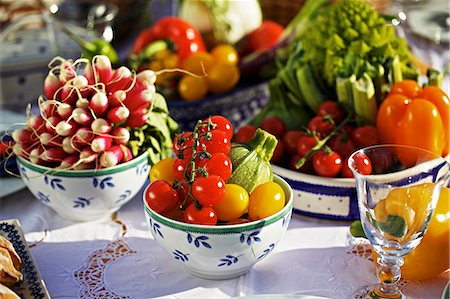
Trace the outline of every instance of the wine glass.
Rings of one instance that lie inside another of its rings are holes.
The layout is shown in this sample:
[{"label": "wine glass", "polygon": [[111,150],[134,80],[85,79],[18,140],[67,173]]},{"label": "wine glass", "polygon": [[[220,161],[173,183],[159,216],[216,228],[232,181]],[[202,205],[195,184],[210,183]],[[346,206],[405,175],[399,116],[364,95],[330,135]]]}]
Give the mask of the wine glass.
[{"label": "wine glass", "polygon": [[401,276],[400,268],[403,263],[403,257],[417,247],[425,233],[440,194],[441,188],[448,185],[450,164],[442,157],[428,151],[414,147],[397,145],[377,145],[358,150],[350,156],[348,164],[356,179],[359,210],[363,228],[366,235],[379,257],[377,261],[380,267],[378,268],[379,284],[364,287],[356,291],[354,295],[357,298],[409,298],[407,290],[400,291],[397,283]]}]

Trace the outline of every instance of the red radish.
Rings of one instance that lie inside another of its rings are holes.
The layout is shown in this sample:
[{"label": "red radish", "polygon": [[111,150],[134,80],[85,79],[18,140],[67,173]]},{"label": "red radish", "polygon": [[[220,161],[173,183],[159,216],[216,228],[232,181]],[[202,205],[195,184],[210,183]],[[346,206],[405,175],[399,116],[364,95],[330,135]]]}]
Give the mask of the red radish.
[{"label": "red radish", "polygon": [[59,115],[62,119],[66,119],[72,114],[73,108],[72,106],[66,103],[60,103],[58,106],[57,111]]},{"label": "red radish", "polygon": [[40,158],[44,150],[42,147],[37,147],[30,151],[28,158],[30,161],[31,162],[35,164],[40,164],[44,161]]},{"label": "red radish", "polygon": [[121,162],[123,158],[124,154],[121,148],[121,147],[116,145],[111,147],[105,151],[100,155],[100,164],[105,168],[114,166]]},{"label": "red radish", "polygon": [[95,161],[98,156],[98,153],[94,152],[90,147],[88,147],[84,149],[80,152],[80,160],[84,162],[82,163],[90,163]]},{"label": "red radish", "polygon": [[154,93],[147,89],[145,89],[138,92],[140,93],[134,94],[131,91],[127,96],[127,97],[124,102],[124,105],[128,107],[129,110],[134,112],[135,111],[140,108],[144,107],[144,108],[148,107],[154,94]]},{"label": "red radish", "polygon": [[24,157],[22,158],[27,158],[29,155],[25,150],[21,144],[19,143],[15,143],[13,146],[13,153],[17,156]]},{"label": "red radish", "polygon": [[48,117],[46,118],[53,116],[57,113],[57,108],[53,101],[45,101],[45,100],[39,103],[39,108],[41,112],[42,115],[43,113],[43,116]]},{"label": "red radish", "polygon": [[155,84],[157,76],[156,75],[154,71],[150,70],[144,70],[137,74],[136,78],[136,82],[137,86],[152,86]]},{"label": "red radish", "polygon": [[101,118],[97,118],[99,119],[94,120],[91,125],[91,128],[94,134],[106,134],[110,132],[112,128],[111,123],[106,120]]},{"label": "red radish", "polygon": [[116,107],[122,105],[122,104],[126,98],[126,92],[122,90],[119,90],[109,95],[109,105],[112,107]]},{"label": "red radish", "polygon": [[66,156],[61,162],[61,163],[58,168],[63,169],[72,169],[74,164],[79,160],[79,156],[77,155],[69,155],[71,156]]},{"label": "red radish", "polygon": [[64,121],[59,122],[56,127],[55,129],[56,133],[57,134],[61,136],[70,136],[74,134],[78,128],[78,124],[74,121],[68,121],[62,120]]},{"label": "red radish", "polygon": [[95,136],[91,144],[91,148],[93,152],[99,153],[104,151],[108,149],[112,146],[112,138],[108,136]]},{"label": "red radish", "polygon": [[72,113],[72,116],[73,120],[82,126],[88,126],[90,123],[91,125],[92,119],[91,115],[88,110],[89,109],[84,108],[75,108]]},{"label": "red radish", "polygon": [[146,112],[142,110],[138,110],[138,111],[133,112],[129,117],[126,122],[126,125],[130,127],[131,128],[139,127],[145,124],[149,118],[148,114],[144,113]]},{"label": "red radish", "polygon": [[119,107],[115,107],[109,110],[107,114],[107,118],[111,123],[116,124],[121,122],[127,119],[130,114],[130,113],[129,109],[123,106],[117,106]]},{"label": "red radish", "polygon": [[45,121],[41,115],[39,114],[35,115],[31,115],[27,120],[27,127],[31,128],[34,131],[38,133],[39,133],[44,130],[45,130]]},{"label": "red radish", "polygon": [[47,149],[46,147],[40,157],[42,160],[50,162],[55,162],[60,161],[66,157],[67,155],[63,150],[61,147],[48,147]]},{"label": "red radish", "polygon": [[127,146],[123,145],[120,146],[123,152],[123,162],[127,162],[132,160],[133,158],[132,152]]},{"label": "red radish", "polygon": [[74,138],[67,136],[69,137],[65,137],[62,141],[62,147],[64,151],[68,154],[73,154],[78,152],[79,151],[75,145],[76,142],[75,142]]},{"label": "red radish", "polygon": [[76,101],[75,106],[78,108],[89,108],[89,100],[88,100],[85,98],[80,98]]},{"label": "red radish", "polygon": [[77,91],[80,92],[81,97],[82,96],[86,96],[90,93],[90,89],[86,88],[88,87],[88,80],[83,76],[77,76],[65,84],[61,91],[61,100],[64,102],[71,103],[75,103],[77,100],[79,96],[77,92]]},{"label": "red radish", "polygon": [[113,137],[113,142],[116,144],[125,144],[129,141],[130,137],[130,133],[129,130],[124,127],[117,127],[112,130],[111,134]]},{"label": "red radish", "polygon": [[94,169],[95,167],[95,162],[92,162],[88,163],[77,163],[73,166],[73,170],[79,170]]},{"label": "red radish", "polygon": [[123,66],[120,66],[114,73],[111,79],[106,86],[106,89],[108,93],[112,93],[119,90],[124,90],[128,88],[132,83],[131,72],[127,67]]},{"label": "red radish", "polygon": [[93,59],[93,66],[96,76],[96,83],[100,82],[105,84],[106,85],[110,80],[112,76],[112,66],[110,61],[108,57],[104,55],[95,55]]},{"label": "red radish", "polygon": [[12,136],[13,140],[17,143],[24,144],[30,144],[33,142],[32,137],[32,131],[26,128],[20,128],[22,129],[17,129],[13,131]]},{"label": "red radish", "polygon": [[108,98],[105,93],[100,92],[96,92],[92,97],[89,104],[90,107],[94,112],[96,116],[101,116],[107,111],[109,102]]},{"label": "red radish", "polygon": [[70,60],[65,60],[61,63],[60,68],[59,80],[64,84],[68,81],[76,76],[76,71],[75,66],[74,66],[72,61]]},{"label": "red radish", "polygon": [[39,140],[41,144],[41,145],[52,146],[61,146],[62,144],[63,138],[59,136],[52,133],[46,132],[44,132],[39,135]]},{"label": "red radish", "polygon": [[93,85],[97,82],[95,82],[95,78],[93,68],[90,62],[85,66],[83,74],[88,81],[88,82],[89,85]]},{"label": "red radish", "polygon": [[78,144],[87,144],[91,142],[93,140],[94,136],[93,132],[89,129],[84,127],[80,127],[74,135],[73,138],[73,142],[77,143]]},{"label": "red radish", "polygon": [[44,92],[47,98],[51,100],[54,99],[54,96],[56,92],[62,85],[57,76],[51,71],[50,71],[44,81]]}]

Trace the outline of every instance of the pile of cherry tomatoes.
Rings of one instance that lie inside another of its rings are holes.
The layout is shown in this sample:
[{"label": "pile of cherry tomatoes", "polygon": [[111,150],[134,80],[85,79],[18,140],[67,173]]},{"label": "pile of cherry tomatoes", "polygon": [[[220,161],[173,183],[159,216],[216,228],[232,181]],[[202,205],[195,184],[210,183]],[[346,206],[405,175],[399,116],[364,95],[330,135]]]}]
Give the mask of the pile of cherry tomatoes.
[{"label": "pile of cherry tomatoes", "polygon": [[[347,118],[345,110],[334,101],[324,101],[319,106],[314,117],[309,120],[307,127],[302,130],[286,130],[286,126],[283,120],[276,116],[269,117],[261,122],[260,127],[276,136],[279,141],[271,162],[275,164],[298,172],[326,177],[335,177],[352,178],[353,174],[349,168],[347,161],[350,154],[357,149],[380,143],[377,127],[371,125],[355,126],[351,125]],[[236,141],[243,142],[251,138],[256,130],[255,126],[247,125],[239,129],[235,137]],[[358,168],[359,172],[370,174],[372,170],[370,162],[364,161]]]},{"label": "pile of cherry tomatoes", "polygon": [[232,175],[233,166],[229,156],[233,134],[233,128],[229,120],[222,116],[215,115],[197,123],[193,131],[186,131],[179,134],[173,141],[173,149],[176,157],[162,160],[152,167],[150,173],[151,185],[145,190],[145,198],[149,207],[156,212],[173,219],[187,223],[209,225],[243,223],[267,217],[281,210],[285,204],[285,195],[282,187],[273,182],[264,183],[256,187],[250,194],[240,185],[227,183],[228,178]]}]

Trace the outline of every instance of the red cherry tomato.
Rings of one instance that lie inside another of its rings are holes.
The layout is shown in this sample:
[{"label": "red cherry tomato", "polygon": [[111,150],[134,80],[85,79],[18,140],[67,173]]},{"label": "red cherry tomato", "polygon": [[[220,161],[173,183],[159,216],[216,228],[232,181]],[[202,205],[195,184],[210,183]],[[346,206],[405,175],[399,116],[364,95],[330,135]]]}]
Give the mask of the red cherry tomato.
[{"label": "red cherry tomato", "polygon": [[277,163],[281,158],[282,157],[285,150],[285,147],[283,143],[279,140],[272,156],[270,162],[275,163]]},{"label": "red cherry tomato", "polygon": [[[233,136],[233,128],[231,122],[226,118],[222,116],[218,115],[214,115],[204,120],[203,122],[207,123],[209,119],[213,125],[212,131],[213,130],[219,130],[225,132],[228,139],[231,140]],[[201,127],[201,128],[198,133],[203,133],[207,131],[207,127]]]},{"label": "red cherry tomato", "polygon": [[285,146],[286,151],[290,154],[293,155],[297,153],[297,144],[300,137],[305,136],[305,132],[297,130],[289,130],[291,131],[287,131],[283,137],[283,142]]},{"label": "red cherry tomato", "polygon": [[284,135],[286,132],[286,125],[284,121],[279,117],[275,116],[270,116],[265,119],[261,122],[260,127],[264,130],[270,133],[279,139],[282,139]]},{"label": "red cherry tomato", "polygon": [[221,177],[225,182],[231,176],[232,170],[232,164],[229,156],[223,153],[215,153],[209,158],[202,159],[198,164],[198,167],[203,167],[207,171],[208,175],[217,175]]},{"label": "red cherry tomato", "polygon": [[231,140],[227,137],[227,133],[223,131],[217,130],[213,130],[209,132],[211,138],[209,139],[205,136],[199,137],[199,145],[197,151],[205,150],[211,154],[219,152],[225,153],[227,156],[230,151],[231,147]]},{"label": "red cherry tomato", "polygon": [[236,142],[244,143],[252,139],[257,129],[257,128],[251,125],[245,125],[241,127],[240,127],[237,132],[234,138]]},{"label": "red cherry tomato", "polygon": [[303,136],[299,138],[297,145],[297,152],[300,157],[304,157],[317,143],[317,141],[315,137],[311,136]]},{"label": "red cherry tomato", "polygon": [[338,153],[341,157],[345,159],[347,157],[355,150],[355,147],[352,141],[349,136],[341,135],[336,135],[332,137],[331,137],[329,141],[328,142],[328,146],[334,151]]},{"label": "red cherry tomato", "polygon": [[180,205],[183,209],[192,203],[193,203],[193,200],[190,194],[189,195],[190,184],[184,183],[185,184],[180,184],[177,189],[177,192],[179,196],[180,201]]},{"label": "red cherry tomato", "polygon": [[363,153],[357,153],[351,157],[353,157],[353,159],[349,162],[352,163],[352,167],[359,173],[363,175],[370,175],[372,172],[372,164],[369,158]]},{"label": "red cherry tomato", "polygon": [[344,161],[344,162],[342,166],[341,172],[341,176],[344,178],[354,178],[353,172],[351,170],[348,164],[349,157],[347,157]]},{"label": "red cherry tomato", "polygon": [[186,170],[187,167],[190,161],[191,160],[185,159],[176,159],[173,165],[173,174],[175,179],[179,181],[189,181],[190,178],[189,177],[185,177],[185,174],[189,175],[190,172]]},{"label": "red cherry tomato", "polygon": [[351,138],[356,148],[361,148],[373,145],[379,144],[379,137],[377,128],[373,126],[369,125],[365,125],[365,126],[358,127],[353,130],[351,134]]},{"label": "red cherry tomato", "polygon": [[179,196],[176,190],[172,188],[171,184],[164,180],[159,180],[154,182],[146,189],[146,193],[145,195],[147,203],[151,209],[158,213],[161,213],[170,211],[177,207],[179,203]]},{"label": "red cherry tomato", "polygon": [[307,159],[303,165],[299,168],[297,170],[296,165],[301,158],[300,156],[296,154],[296,155],[290,157],[288,165],[289,169],[299,172],[309,174],[313,174],[314,172],[313,166],[312,163],[312,158]]},{"label": "red cherry tomato", "polygon": [[192,132],[188,131],[184,131],[176,136],[174,139],[173,144],[173,150],[176,157],[183,158],[190,158],[193,152],[192,148],[194,140],[193,139]]},{"label": "red cherry tomato", "polygon": [[346,113],[344,109],[335,102],[333,101],[323,101],[319,106],[317,110],[317,115],[323,116],[330,115],[335,123],[335,124],[339,124],[340,123],[345,119]]},{"label": "red cherry tomato", "polygon": [[214,209],[210,207],[206,207],[204,206],[199,209],[196,208],[194,204],[190,204],[186,209],[184,213],[184,221],[187,223],[193,224],[208,225],[216,225],[217,223],[217,215]]},{"label": "red cherry tomato", "polygon": [[210,175],[206,177],[199,177],[193,181],[191,193],[200,204],[204,206],[212,206],[220,202],[223,198],[225,187],[225,182],[220,176],[216,175]]},{"label": "red cherry tomato", "polygon": [[261,26],[250,32],[248,36],[248,52],[264,51],[271,48],[276,45],[279,39],[284,31],[284,27],[277,23],[269,20],[264,20]]},{"label": "red cherry tomato", "polygon": [[315,116],[309,121],[307,126],[308,130],[312,132],[316,132],[319,136],[324,137],[330,134],[333,130],[335,126],[334,126],[332,122],[325,117],[323,116]]},{"label": "red cherry tomato", "polygon": [[317,151],[313,156],[313,165],[314,169],[319,176],[328,177],[336,177],[341,170],[343,161],[341,157],[335,152],[327,153],[323,151]]}]

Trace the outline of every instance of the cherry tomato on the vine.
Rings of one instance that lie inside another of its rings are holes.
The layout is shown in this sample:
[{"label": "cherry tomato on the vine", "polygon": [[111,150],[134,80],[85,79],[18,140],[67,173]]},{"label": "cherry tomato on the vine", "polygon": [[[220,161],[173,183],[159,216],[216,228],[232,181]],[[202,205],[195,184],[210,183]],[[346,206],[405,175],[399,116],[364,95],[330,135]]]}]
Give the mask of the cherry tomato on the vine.
[{"label": "cherry tomato on the vine", "polygon": [[211,138],[209,139],[205,136],[201,136],[199,139],[199,145],[197,151],[204,150],[211,154],[219,152],[225,153],[227,156],[230,151],[231,147],[231,140],[227,137],[227,133],[223,131],[219,130],[212,130],[206,134],[210,134]]},{"label": "cherry tomato on the vine", "polygon": [[238,218],[244,214],[248,207],[249,200],[249,196],[246,190],[242,187],[236,184],[226,184],[224,193],[223,200],[217,204],[213,206],[217,214],[219,220],[224,221],[228,221],[233,220]]},{"label": "cherry tomato on the vine", "polygon": [[225,187],[225,182],[220,176],[216,175],[210,175],[206,177],[199,177],[195,179],[193,183],[191,192],[195,199],[203,206],[212,206],[219,203],[223,199]]},{"label": "cherry tomato on the vine", "polygon": [[369,158],[363,153],[356,153],[350,161],[351,164],[352,162],[352,167],[359,173],[365,175],[370,175],[372,172],[372,164]]},{"label": "cherry tomato on the vine", "polygon": [[279,139],[282,139],[284,135],[286,132],[286,125],[284,121],[279,117],[275,116],[270,116],[266,118],[261,122],[260,127],[264,130],[270,133]]},{"label": "cherry tomato on the vine", "polygon": [[340,123],[345,119],[346,113],[343,107],[339,106],[339,104],[333,101],[323,101],[319,106],[317,110],[317,115],[323,116],[330,115],[335,123],[335,124],[339,124]]},{"label": "cherry tomato on the vine", "polygon": [[231,176],[232,170],[232,164],[229,156],[223,153],[213,153],[210,158],[204,158],[198,163],[198,167],[204,167],[208,174],[209,175],[217,175],[221,177],[225,182]]},{"label": "cherry tomato on the vine", "polygon": [[149,187],[146,190],[145,197],[147,203],[151,209],[158,213],[167,212],[173,209],[178,206],[179,202],[179,198],[178,194],[176,190],[172,188],[171,184],[164,180],[158,180],[158,181],[151,183]]},{"label": "cherry tomato on the vine", "polygon": [[289,169],[299,172],[309,174],[313,174],[314,172],[314,170],[312,164],[312,158],[307,159],[303,165],[299,168],[296,167],[296,165],[301,158],[298,154],[294,154],[296,155],[291,156],[289,160],[289,164],[288,165]]},{"label": "cherry tomato on the vine", "polygon": [[327,144],[334,151],[338,153],[341,157],[345,159],[347,157],[355,150],[355,146],[349,136],[339,134],[330,138],[330,139]]},{"label": "cherry tomato on the vine", "polygon": [[220,64],[237,65],[237,64],[239,60],[239,55],[237,51],[233,46],[226,44],[219,44],[212,49],[211,52],[215,64]]},{"label": "cherry tomato on the vine", "polygon": [[303,136],[299,138],[297,145],[297,152],[300,157],[304,157],[317,143],[317,141],[315,137],[313,136]]},{"label": "cherry tomato on the vine", "polygon": [[[231,122],[226,118],[220,115],[215,115],[203,120],[205,121],[202,122],[207,123],[209,119],[212,124],[213,124],[213,128],[211,129],[219,130],[225,132],[229,140],[231,140],[233,136],[233,128]],[[199,133],[203,133],[207,132],[207,130],[206,126],[200,128]]]},{"label": "cherry tomato on the vine", "polygon": [[378,131],[376,127],[371,125],[367,125],[359,127],[358,127],[353,130],[351,134],[351,138],[353,142],[357,148],[361,148],[373,145],[379,144],[379,136]]},{"label": "cherry tomato on the vine", "polygon": [[351,170],[348,164],[349,157],[347,157],[344,161],[344,162],[342,166],[341,172],[341,176],[344,178],[354,178],[353,172]]},{"label": "cherry tomato on the vine", "polygon": [[245,125],[241,127],[240,127],[237,132],[234,138],[236,142],[244,143],[252,139],[257,129],[255,126],[249,125]]},{"label": "cherry tomato on the vine", "polygon": [[153,182],[157,181],[162,179],[167,181],[168,183],[173,184],[175,178],[173,170],[173,166],[176,160],[176,158],[170,157],[172,158],[168,158],[161,160],[151,167],[150,172],[150,181]]},{"label": "cherry tomato on the vine", "polygon": [[172,171],[175,179],[179,181],[189,181],[190,179],[190,177],[186,177],[185,175],[187,175],[189,176],[189,171],[185,169],[187,168],[190,161],[191,160],[185,159],[176,159],[173,164]]},{"label": "cherry tomato on the vine", "polygon": [[319,151],[313,154],[313,165],[314,169],[319,176],[328,177],[336,177],[340,173],[342,166],[343,161],[341,157],[335,152],[331,151],[329,154],[324,151]]},{"label": "cherry tomato on the vine", "polygon": [[285,148],[284,143],[279,140],[278,141],[278,142],[272,156],[270,160],[270,162],[275,163],[277,163],[281,158],[282,157],[285,150]]},{"label": "cherry tomato on the vine", "polygon": [[183,208],[185,208],[192,203],[193,203],[193,200],[191,195],[189,195],[190,187],[191,185],[187,183],[183,183],[178,186],[177,191],[180,201],[180,206]]},{"label": "cherry tomato on the vine", "polygon": [[190,204],[186,209],[184,213],[184,221],[187,223],[193,224],[208,225],[216,225],[217,223],[217,215],[215,211],[212,207],[208,207],[204,206],[199,209],[196,208],[194,204]]},{"label": "cherry tomato on the vine", "polygon": [[323,116],[318,115],[314,117],[309,121],[307,126],[308,130],[312,132],[316,132],[319,136],[324,137],[330,134],[333,130],[335,126],[334,125],[330,120]]},{"label": "cherry tomato on the vine", "polygon": [[285,146],[286,151],[290,154],[293,155],[297,153],[297,144],[300,137],[305,136],[305,132],[297,130],[290,130],[285,133],[283,137],[283,142]]},{"label": "cherry tomato on the vine", "polygon": [[192,148],[194,141],[192,134],[192,132],[188,131],[184,131],[176,136],[174,139],[173,144],[173,150],[176,157],[185,157],[190,158],[192,154],[193,150]]},{"label": "cherry tomato on the vine", "polygon": [[274,182],[268,182],[259,185],[254,189],[250,195],[249,200],[248,213],[249,219],[254,220],[261,219],[267,217],[276,213],[284,207],[285,203],[285,194],[281,186]]}]

